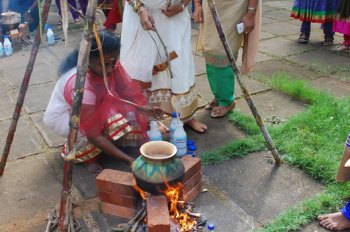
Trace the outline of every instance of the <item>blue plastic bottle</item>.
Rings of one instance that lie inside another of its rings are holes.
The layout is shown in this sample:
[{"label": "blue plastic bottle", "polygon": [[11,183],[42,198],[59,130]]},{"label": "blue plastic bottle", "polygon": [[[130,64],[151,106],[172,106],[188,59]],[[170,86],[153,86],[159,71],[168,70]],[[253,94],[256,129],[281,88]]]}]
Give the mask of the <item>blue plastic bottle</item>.
[{"label": "blue plastic bottle", "polygon": [[187,153],[187,135],[183,127],[183,123],[179,120],[177,124],[177,126],[173,136],[174,144],[175,145],[177,149],[177,153],[175,154],[179,157],[182,157],[186,155]]},{"label": "blue plastic bottle", "polygon": [[175,145],[173,138],[175,130],[176,130],[178,121],[179,121],[178,116],[179,115],[180,117],[180,113],[174,112],[172,112],[172,120],[169,127],[170,133],[170,143],[174,144]]},{"label": "blue plastic bottle", "polygon": [[8,36],[6,34],[4,37],[4,41],[3,46],[5,55],[7,56],[11,56],[13,53],[12,43],[10,41]]},{"label": "blue plastic bottle", "polygon": [[213,224],[208,224],[207,228],[208,230],[209,231],[214,232],[215,230],[215,225]]},{"label": "blue plastic bottle", "polygon": [[194,144],[192,145],[187,146],[187,155],[194,157],[196,156],[196,152],[195,154],[196,149],[197,149],[195,145]]}]

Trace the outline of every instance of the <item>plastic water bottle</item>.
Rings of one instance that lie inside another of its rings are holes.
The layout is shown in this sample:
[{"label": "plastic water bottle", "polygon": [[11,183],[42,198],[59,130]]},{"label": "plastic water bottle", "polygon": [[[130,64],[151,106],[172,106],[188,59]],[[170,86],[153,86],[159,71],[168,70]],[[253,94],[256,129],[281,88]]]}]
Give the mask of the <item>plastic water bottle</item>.
[{"label": "plastic water bottle", "polygon": [[159,132],[158,123],[155,121],[151,121],[150,124],[150,130],[148,132],[149,140],[152,141],[162,141],[162,136],[160,130]]},{"label": "plastic water bottle", "polygon": [[187,135],[183,127],[183,123],[179,120],[178,121],[177,125],[173,138],[175,147],[176,145],[177,151],[176,155],[179,157],[183,157],[187,152]]},{"label": "plastic water bottle", "polygon": [[175,130],[176,130],[178,121],[179,121],[178,116],[179,115],[180,117],[180,113],[174,112],[172,112],[172,120],[169,127],[170,131],[170,141],[173,145],[174,143],[174,142],[173,138]]},{"label": "plastic water bottle", "polygon": [[47,39],[48,45],[54,45],[55,43],[55,38],[54,33],[51,26],[47,26]]},{"label": "plastic water bottle", "polygon": [[13,50],[12,45],[10,41],[8,36],[6,34],[4,37],[4,41],[3,46],[4,52],[6,56],[11,56],[13,54]]},{"label": "plastic water bottle", "polygon": [[195,154],[196,149],[197,149],[195,145],[194,144],[192,145],[187,146],[187,155],[194,157],[196,156],[196,152]]},{"label": "plastic water bottle", "polygon": [[4,56],[4,52],[3,45],[0,41],[0,57]]},{"label": "plastic water bottle", "polygon": [[214,232],[215,230],[215,225],[213,224],[208,224],[207,228],[208,230],[209,231]]}]

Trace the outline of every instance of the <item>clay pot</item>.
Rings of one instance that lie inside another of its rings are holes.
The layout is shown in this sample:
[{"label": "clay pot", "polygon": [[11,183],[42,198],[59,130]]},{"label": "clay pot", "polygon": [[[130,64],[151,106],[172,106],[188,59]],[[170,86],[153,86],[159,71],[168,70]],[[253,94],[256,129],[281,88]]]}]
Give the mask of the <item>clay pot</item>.
[{"label": "clay pot", "polygon": [[3,12],[5,13],[1,13],[1,21],[2,27],[4,31],[8,31],[14,29],[15,29],[19,26],[20,22],[20,18],[16,12]]},{"label": "clay pot", "polygon": [[155,194],[159,193],[166,188],[165,183],[173,184],[174,183],[180,181],[183,176],[184,172],[184,166],[181,160],[176,157],[177,148],[174,145],[168,142],[162,141],[152,141],[146,143],[141,146],[140,150],[141,156],[136,159],[131,168],[137,184],[141,189],[147,192]]}]

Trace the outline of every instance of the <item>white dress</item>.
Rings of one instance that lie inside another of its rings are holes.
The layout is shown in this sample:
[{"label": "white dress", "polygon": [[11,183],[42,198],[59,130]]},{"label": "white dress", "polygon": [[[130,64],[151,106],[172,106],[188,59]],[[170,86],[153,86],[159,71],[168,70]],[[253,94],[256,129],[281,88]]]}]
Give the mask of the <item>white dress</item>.
[{"label": "white dress", "polygon": [[[146,92],[150,104],[157,105],[170,112],[175,109],[180,112],[182,119],[189,119],[198,107],[197,95],[194,93],[195,79],[195,71],[191,43],[191,27],[190,16],[187,10],[171,17],[168,17],[161,12],[162,9],[166,8],[167,0],[142,0],[143,5],[148,8],[155,22],[155,27],[164,43],[168,53],[175,51],[178,57],[170,61],[170,69],[173,75],[172,79],[168,68],[155,74],[152,71],[155,65],[165,63],[167,59],[164,47],[161,43],[157,34],[153,31],[147,31],[142,28],[138,14],[133,11],[131,6],[125,4],[123,19],[123,25],[121,39],[121,52],[120,59],[123,66],[132,79],[140,81],[142,86],[147,86]],[[179,4],[180,0],[172,0],[170,5]]]}]

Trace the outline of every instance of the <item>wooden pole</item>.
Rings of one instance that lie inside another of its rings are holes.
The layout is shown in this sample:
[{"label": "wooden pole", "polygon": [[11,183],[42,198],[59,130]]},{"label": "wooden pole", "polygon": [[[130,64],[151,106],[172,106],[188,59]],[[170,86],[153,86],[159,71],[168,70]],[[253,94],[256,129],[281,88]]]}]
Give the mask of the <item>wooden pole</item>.
[{"label": "wooden pole", "polygon": [[268,131],[263,122],[259,114],[254,102],[251,97],[245,85],[242,80],[242,76],[238,68],[234,57],[230,48],[221,24],[215,5],[214,0],[208,0],[209,7],[213,17],[220,39],[222,42],[228,58],[237,80],[244,95],[246,101],[249,106],[254,117],[268,145],[268,147],[272,154],[275,160],[275,164],[281,164],[282,161],[278,152],[270,136]]},{"label": "wooden pole", "polygon": [[[30,56],[22,82],[19,94],[17,100],[15,108],[13,114],[7,137],[0,164],[0,176],[3,175],[6,164],[10,151],[14,136],[16,131],[17,125],[20,115],[21,110],[24,102],[25,97],[29,84],[29,83],[37,55],[41,42],[41,35],[40,24],[39,24],[36,32],[33,45]],[[51,0],[45,0],[43,8],[41,17],[43,21],[41,25],[45,25],[50,7],[51,3]]]},{"label": "wooden pole", "polygon": [[[91,44],[92,30],[95,19],[95,15],[97,4],[97,0],[89,0],[87,8],[86,15],[84,31],[82,40],[80,46],[77,67],[77,74],[73,96],[72,113],[71,112],[69,127],[70,127],[68,136],[67,140],[67,144],[66,155],[73,149],[77,136],[79,127],[80,117],[80,109],[83,97],[84,88],[86,73],[88,67],[90,50]],[[66,231],[68,226],[69,218],[72,218],[69,205],[71,203],[70,199],[71,193],[73,165],[73,163],[64,160],[64,168],[61,198],[59,216],[59,231]]]}]

